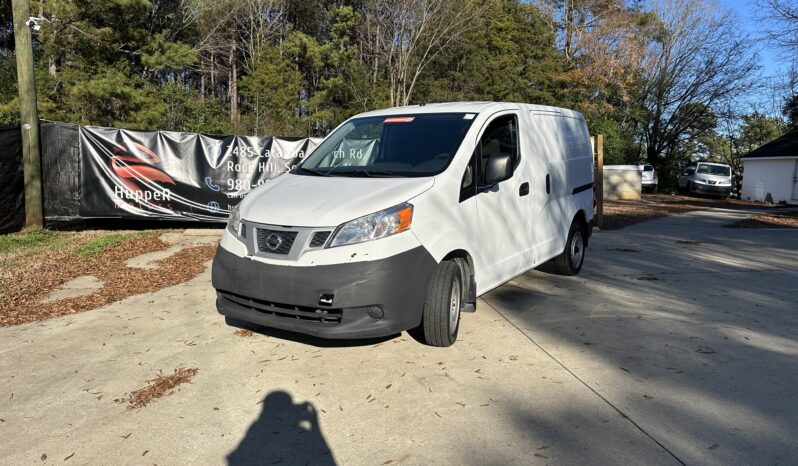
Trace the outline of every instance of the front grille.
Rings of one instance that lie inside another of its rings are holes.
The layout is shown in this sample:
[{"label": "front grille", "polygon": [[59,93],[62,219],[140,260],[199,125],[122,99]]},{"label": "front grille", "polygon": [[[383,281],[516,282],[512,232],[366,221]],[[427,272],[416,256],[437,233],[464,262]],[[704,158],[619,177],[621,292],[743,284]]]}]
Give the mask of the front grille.
[{"label": "front grille", "polygon": [[273,230],[257,228],[256,232],[258,251],[276,254],[280,254],[284,255],[289,253],[297,235],[296,231]]},{"label": "front grille", "polygon": [[219,291],[220,296],[229,301],[243,307],[279,318],[316,322],[327,325],[334,325],[341,323],[342,313],[342,309],[322,309],[304,306],[296,306],[249,298],[229,292]]},{"label": "front grille", "polygon": [[326,242],[331,233],[330,231],[320,231],[315,233],[314,233],[309,246],[313,248],[319,247],[323,246]]},{"label": "front grille", "polygon": [[247,230],[246,225],[242,223],[240,227],[240,237],[245,240],[247,237]]}]

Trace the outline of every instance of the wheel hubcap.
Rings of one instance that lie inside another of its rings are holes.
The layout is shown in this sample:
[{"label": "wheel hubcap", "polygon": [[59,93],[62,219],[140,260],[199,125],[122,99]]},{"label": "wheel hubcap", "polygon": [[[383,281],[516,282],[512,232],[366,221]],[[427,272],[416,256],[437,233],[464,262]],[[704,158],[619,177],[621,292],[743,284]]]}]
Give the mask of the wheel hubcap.
[{"label": "wheel hubcap", "polygon": [[460,308],[460,284],[458,279],[455,279],[452,284],[451,294],[450,301],[450,309],[449,320],[450,328],[450,332],[452,335],[457,327],[457,323],[459,318]]},{"label": "wheel hubcap", "polygon": [[573,236],[570,247],[570,258],[572,266],[576,268],[580,266],[582,261],[584,252],[583,245],[582,236],[581,232],[577,231]]}]

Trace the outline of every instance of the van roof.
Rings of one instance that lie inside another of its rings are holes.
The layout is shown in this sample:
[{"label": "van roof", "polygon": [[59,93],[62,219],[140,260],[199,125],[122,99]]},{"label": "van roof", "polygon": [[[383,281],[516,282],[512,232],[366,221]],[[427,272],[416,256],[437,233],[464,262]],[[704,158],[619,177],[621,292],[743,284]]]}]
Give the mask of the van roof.
[{"label": "van roof", "polygon": [[723,166],[730,166],[729,164],[720,162],[699,161],[698,161],[696,164],[712,165]]},{"label": "van roof", "polygon": [[376,110],[359,114],[357,117],[362,117],[392,115],[418,114],[441,113],[471,113],[496,112],[504,110],[518,110],[534,112],[539,112],[545,114],[558,114],[567,117],[580,119],[584,119],[582,114],[573,110],[550,106],[520,103],[477,101],[472,102],[456,102],[423,104],[398,107]]}]

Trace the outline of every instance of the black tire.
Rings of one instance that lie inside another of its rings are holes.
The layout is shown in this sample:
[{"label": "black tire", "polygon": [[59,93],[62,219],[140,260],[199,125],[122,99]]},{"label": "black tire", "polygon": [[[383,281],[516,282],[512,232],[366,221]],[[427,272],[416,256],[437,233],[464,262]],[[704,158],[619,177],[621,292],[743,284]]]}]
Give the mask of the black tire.
[{"label": "black tire", "polygon": [[658,187],[656,184],[652,189],[651,191],[653,195],[654,194],[658,193]]},{"label": "black tire", "polygon": [[[427,286],[421,324],[417,330],[417,337],[424,343],[431,346],[444,347],[451,346],[456,340],[459,329],[460,317],[460,312],[462,308],[463,289],[459,267],[454,261],[443,261],[438,265]],[[452,307],[456,307],[456,314],[452,317]]]},{"label": "black tire", "polygon": [[569,276],[577,275],[581,269],[583,264],[586,245],[585,241],[586,237],[586,228],[582,222],[575,219],[570,228],[566,243],[563,252],[555,258],[555,269],[557,274]]}]

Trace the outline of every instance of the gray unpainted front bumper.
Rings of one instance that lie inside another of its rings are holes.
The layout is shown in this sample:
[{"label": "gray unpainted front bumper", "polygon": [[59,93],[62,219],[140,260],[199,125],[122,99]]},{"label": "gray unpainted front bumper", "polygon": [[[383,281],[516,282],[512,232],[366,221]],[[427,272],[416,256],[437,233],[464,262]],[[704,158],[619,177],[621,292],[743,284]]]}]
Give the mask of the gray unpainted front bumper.
[{"label": "gray unpainted front bumper", "polygon": [[692,183],[692,190],[694,193],[709,194],[727,196],[731,193],[731,186],[704,185],[702,184]]},{"label": "gray unpainted front bumper", "polygon": [[[437,265],[433,257],[421,246],[387,258],[378,260],[306,267],[269,264],[235,255],[220,247],[215,256],[212,269],[212,283],[217,292],[217,310],[223,315],[256,324],[328,338],[365,338],[389,335],[416,327],[420,324],[427,284]],[[366,312],[370,308],[379,307],[383,312],[383,318],[375,319]],[[321,294],[332,294],[334,298],[331,306],[320,305]],[[339,321],[324,320],[315,316],[337,315]]]}]

